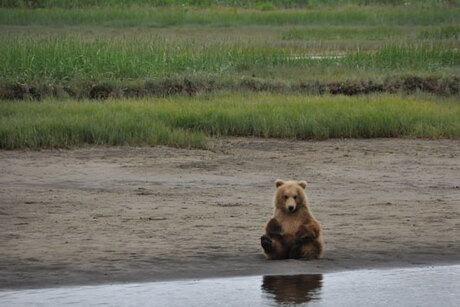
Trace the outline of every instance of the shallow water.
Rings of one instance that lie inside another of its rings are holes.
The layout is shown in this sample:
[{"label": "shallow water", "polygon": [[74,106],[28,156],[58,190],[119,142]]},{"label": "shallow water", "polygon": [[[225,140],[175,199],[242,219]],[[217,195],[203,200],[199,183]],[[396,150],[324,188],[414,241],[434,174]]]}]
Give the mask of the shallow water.
[{"label": "shallow water", "polygon": [[65,305],[82,306],[231,306],[284,306],[297,305],[320,306],[460,306],[460,265],[449,266],[397,269],[348,271],[333,273],[306,275],[289,275],[257,276],[159,282],[53,288],[44,289],[0,291],[0,306],[61,306]]}]

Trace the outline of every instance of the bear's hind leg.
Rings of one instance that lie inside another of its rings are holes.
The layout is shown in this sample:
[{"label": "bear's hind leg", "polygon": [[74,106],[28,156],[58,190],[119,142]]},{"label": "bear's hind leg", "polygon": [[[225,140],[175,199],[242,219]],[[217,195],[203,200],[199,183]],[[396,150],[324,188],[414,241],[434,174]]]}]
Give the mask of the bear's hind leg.
[{"label": "bear's hind leg", "polygon": [[267,235],[263,235],[261,238],[261,244],[264,250],[267,259],[272,260],[279,259],[283,259],[287,258],[287,253],[285,248],[280,240],[276,238],[271,238]]},{"label": "bear's hind leg", "polygon": [[301,251],[300,256],[301,258],[310,259],[318,259],[322,257],[323,251],[323,246],[322,241],[318,240],[316,240],[308,244],[306,244],[301,247]]},{"label": "bear's hind leg", "polygon": [[301,258],[302,255],[303,245],[300,243],[297,242],[293,244],[289,252],[289,258],[293,259],[297,259]]}]

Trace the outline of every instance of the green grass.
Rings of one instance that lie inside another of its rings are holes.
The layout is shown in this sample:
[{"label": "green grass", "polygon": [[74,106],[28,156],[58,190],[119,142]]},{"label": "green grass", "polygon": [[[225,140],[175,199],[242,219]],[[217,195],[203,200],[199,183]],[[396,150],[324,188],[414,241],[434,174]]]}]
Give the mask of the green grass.
[{"label": "green grass", "polygon": [[411,37],[410,31],[414,31],[413,27],[408,28],[406,27],[384,26],[369,26],[365,27],[359,26],[331,26],[327,27],[297,27],[286,30],[281,33],[281,38],[284,40],[320,41],[331,41],[358,40],[377,41],[382,40],[387,41],[391,39],[401,39]]},{"label": "green grass", "polygon": [[[460,44],[459,39],[460,7],[453,2],[428,0],[407,4],[400,1],[346,0],[308,1],[201,1],[161,0],[109,1],[104,0],[70,1],[41,0],[28,2],[7,0],[1,2],[0,11],[0,96],[11,101],[0,101],[0,148],[61,148],[91,144],[118,145],[165,145],[192,148],[208,148],[213,138],[223,136],[246,136],[306,139],[394,137],[460,138],[460,107],[457,100],[460,90]],[[310,59],[318,55],[340,55],[331,59]],[[120,100],[114,98],[139,96],[148,98]],[[419,92],[429,92],[439,96],[421,96]],[[320,94],[324,96],[302,96],[295,93]],[[402,97],[408,93],[415,93],[416,97]],[[351,98],[336,94],[357,95]],[[395,97],[381,92],[400,94]]]},{"label": "green grass", "polygon": [[224,43],[213,43],[209,44],[191,41],[187,42],[171,42],[158,38],[154,38],[150,41],[142,41],[132,40],[128,38],[120,40],[95,40],[89,42],[77,39],[32,39],[18,40],[14,38],[9,38],[1,43],[0,61],[3,65],[0,69],[0,79],[13,78],[26,81],[37,79],[44,79],[52,82],[77,79],[82,80],[101,80],[127,78],[152,78],[161,74],[204,71],[209,72],[220,72],[230,69],[238,69],[259,64],[264,65],[275,65],[283,62],[287,63],[288,52],[281,49],[269,48],[262,48],[240,45],[228,45]]},{"label": "green grass", "polygon": [[203,9],[174,8],[170,9],[142,8],[85,8],[68,10],[57,8],[32,10],[24,9],[0,9],[0,24],[7,25],[52,25],[56,26],[71,25],[85,25],[119,27],[165,27],[185,25],[221,27],[226,26],[272,26],[329,25],[368,26],[385,25],[424,25],[429,26],[458,23],[460,9],[456,7],[419,8],[405,7],[354,7],[350,8],[303,10],[276,10],[272,11],[240,10],[223,8]]},{"label": "green grass", "polygon": [[443,26],[439,28],[429,29],[422,31],[418,36],[418,38],[425,39],[456,39],[460,38],[460,26],[456,25],[446,25],[448,26]]},{"label": "green grass", "polygon": [[[194,2],[199,8],[177,6],[181,1],[171,2],[161,9],[145,5],[159,2],[141,1],[129,4],[125,1],[115,1],[106,7],[107,1],[72,1],[77,8],[69,10],[70,1],[38,1],[45,9],[0,9],[0,96],[7,99],[57,97],[118,97],[134,88],[141,96],[158,93],[156,83],[166,87],[159,92],[191,95],[198,91],[178,90],[187,87],[190,80],[203,87],[204,92],[227,90],[238,92],[250,88],[259,91],[265,88],[278,92],[329,93],[321,89],[331,83],[345,83],[349,82],[383,84],[383,90],[391,93],[395,92],[392,80],[401,81],[407,77],[430,80],[449,79],[447,83],[432,90],[430,86],[414,87],[409,92],[420,89],[443,95],[458,94],[457,85],[460,69],[460,43],[458,34],[460,7],[449,2],[429,1],[406,5],[357,5],[356,0],[338,7],[328,6],[332,1],[311,8],[279,9],[281,3],[291,6],[286,2],[252,2],[261,9],[223,7],[227,2],[223,1],[214,7],[211,2]],[[92,89],[99,86],[107,87],[112,94],[91,94]],[[307,59],[318,56],[339,55],[336,59]],[[402,84],[395,88],[412,88]],[[312,85],[316,90],[304,91]]]},{"label": "green grass", "polygon": [[[225,6],[238,7],[254,7],[262,9],[269,7],[287,8],[292,7],[306,7],[348,5],[367,5],[371,4],[384,5],[403,5],[408,2],[404,0],[311,0],[307,1],[303,0],[36,0],[32,1],[28,0],[1,0],[0,6],[5,7],[45,8],[53,7],[70,8],[78,8],[92,6],[97,6],[101,7],[108,6],[124,7],[141,6],[168,7],[178,7],[182,6],[203,7]],[[430,0],[418,0],[416,4],[423,5],[434,5],[454,3],[456,1]]]},{"label": "green grass", "polygon": [[193,148],[205,148],[209,146],[209,138],[223,136],[251,136],[269,138],[285,138],[308,139],[394,137],[445,138],[460,139],[460,106],[457,101],[448,100],[440,101],[436,98],[404,98],[386,95],[352,98],[346,97],[282,95],[219,95],[217,96],[200,96],[192,98],[178,97],[170,99],[117,100],[104,102],[47,100],[39,103],[22,101],[0,102],[0,148],[5,149],[28,148],[55,148],[77,146],[88,144],[121,145],[166,145]]},{"label": "green grass", "polygon": [[328,69],[360,72],[371,71],[375,74],[385,74],[411,70],[428,73],[439,72],[460,66],[460,50],[427,44],[416,46],[383,46],[375,52],[349,51],[343,58],[318,60],[296,59],[292,57],[309,55],[309,49],[301,46],[275,46],[268,44],[251,45],[242,43],[206,42],[190,40],[186,41],[169,41],[156,36],[149,40],[140,40],[128,38],[120,39],[103,39],[85,40],[77,38],[38,38],[10,36],[0,36],[0,81],[17,80],[21,82],[35,82],[39,80],[53,84],[64,84],[71,81],[99,81],[133,79],[150,79],[180,73],[226,73],[241,74],[265,67],[271,68],[276,67],[284,68],[303,69],[310,74],[319,73]]}]

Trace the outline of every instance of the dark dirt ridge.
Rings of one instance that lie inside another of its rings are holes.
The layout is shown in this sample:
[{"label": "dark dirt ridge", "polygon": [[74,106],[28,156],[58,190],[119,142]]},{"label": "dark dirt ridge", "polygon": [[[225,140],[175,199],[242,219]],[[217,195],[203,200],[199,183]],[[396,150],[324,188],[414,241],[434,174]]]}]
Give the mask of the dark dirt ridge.
[{"label": "dark dirt ridge", "polygon": [[33,84],[18,82],[5,83],[0,85],[0,99],[11,100],[39,100],[52,97],[57,98],[96,99],[121,98],[132,98],[153,96],[158,97],[165,97],[175,95],[185,95],[192,96],[196,94],[223,91],[285,93],[348,95],[349,96],[362,94],[381,93],[405,93],[424,92],[444,96],[458,95],[460,91],[460,80],[457,76],[443,77],[402,76],[394,78],[388,78],[381,82],[369,80],[352,80],[328,82],[312,81],[304,81],[288,84],[282,82],[257,78],[244,78],[237,81],[231,80],[216,82],[214,78],[168,78],[146,81],[134,85],[119,83],[84,83],[72,86],[55,84]]}]

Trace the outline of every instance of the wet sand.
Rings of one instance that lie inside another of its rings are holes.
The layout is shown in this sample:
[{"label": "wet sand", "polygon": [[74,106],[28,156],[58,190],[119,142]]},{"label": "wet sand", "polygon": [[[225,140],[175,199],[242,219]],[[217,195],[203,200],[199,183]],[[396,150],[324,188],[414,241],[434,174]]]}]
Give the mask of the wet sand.
[{"label": "wet sand", "polygon": [[[217,141],[212,151],[179,149],[164,147],[147,148],[121,147],[91,147],[68,150],[16,151],[0,151],[0,288],[42,287],[59,285],[162,280],[244,275],[320,273],[361,268],[405,267],[460,263],[460,141],[444,140],[435,141],[391,139],[308,141],[274,140],[236,138]],[[324,259],[314,261],[290,260],[284,261],[267,261],[263,257],[259,241],[263,229],[273,210],[274,181],[278,179],[306,179],[311,211],[322,224],[325,243]]]}]

